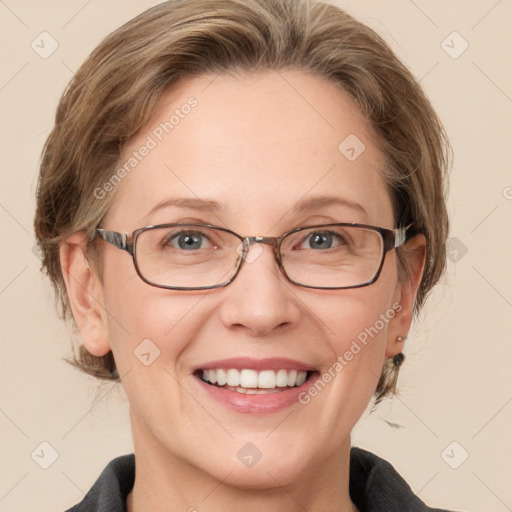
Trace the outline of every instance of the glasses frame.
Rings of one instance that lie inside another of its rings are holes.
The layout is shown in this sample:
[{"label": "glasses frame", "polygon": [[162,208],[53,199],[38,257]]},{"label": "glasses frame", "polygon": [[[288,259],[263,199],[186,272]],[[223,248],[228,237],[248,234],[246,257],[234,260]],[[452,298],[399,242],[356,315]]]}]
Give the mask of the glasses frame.
[{"label": "glasses frame", "polygon": [[[235,280],[252,244],[257,243],[266,244],[272,246],[275,260],[281,272],[290,283],[306,288],[332,290],[360,288],[370,285],[378,279],[382,270],[387,252],[402,245],[407,239],[407,227],[398,228],[393,230],[371,225],[355,223],[333,223],[298,227],[286,232],[278,237],[242,236],[229,229],[209,224],[193,223],[169,223],[167,224],[151,225],[137,229],[130,234],[107,230],[102,228],[95,228],[95,238],[100,238],[119,249],[128,252],[132,257],[136,272],[143,281],[149,285],[164,289],[179,290],[205,290],[225,287]],[[181,226],[211,228],[229,233],[238,238],[243,245],[243,250],[238,261],[234,274],[229,280],[220,284],[198,287],[181,287],[157,284],[150,281],[143,276],[139,268],[136,255],[137,239],[143,232],[160,228],[178,227]],[[288,276],[282,264],[280,248],[284,239],[297,232],[313,228],[327,228],[332,226],[343,227],[359,227],[377,232],[381,237],[383,249],[379,266],[373,278],[361,284],[341,287],[320,287],[303,284],[295,281]]]}]

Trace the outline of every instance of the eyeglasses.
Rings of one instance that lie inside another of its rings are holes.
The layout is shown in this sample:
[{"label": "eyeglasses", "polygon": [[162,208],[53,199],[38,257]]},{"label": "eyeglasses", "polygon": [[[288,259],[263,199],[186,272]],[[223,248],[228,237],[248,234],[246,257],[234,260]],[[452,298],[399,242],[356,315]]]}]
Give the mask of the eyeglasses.
[{"label": "eyeglasses", "polygon": [[393,230],[364,224],[344,223],[317,225],[296,228],[278,237],[242,236],[228,229],[208,224],[172,223],[173,224],[152,225],[136,230],[130,235],[98,228],[94,235],[119,248],[126,251],[132,256],[137,273],[147,284],[161,288],[177,290],[200,290],[224,287],[236,278],[244,261],[250,262],[249,253],[251,244],[267,244],[272,246],[277,265],[289,282],[302,287],[320,289],[343,289],[367,286],[376,281],[382,269],[386,253],[405,243],[407,227]]}]

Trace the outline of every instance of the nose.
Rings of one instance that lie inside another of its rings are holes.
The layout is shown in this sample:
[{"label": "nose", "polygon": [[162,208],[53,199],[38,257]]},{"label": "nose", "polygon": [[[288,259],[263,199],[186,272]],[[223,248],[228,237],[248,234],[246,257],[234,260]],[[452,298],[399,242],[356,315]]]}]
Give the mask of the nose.
[{"label": "nose", "polygon": [[293,289],[294,285],[288,282],[279,269],[271,246],[257,243],[250,245],[245,255],[245,259],[235,280],[224,289],[225,296],[221,308],[221,321],[227,328],[245,331],[252,336],[265,336],[276,330],[282,330],[298,323],[300,316],[299,301]]}]

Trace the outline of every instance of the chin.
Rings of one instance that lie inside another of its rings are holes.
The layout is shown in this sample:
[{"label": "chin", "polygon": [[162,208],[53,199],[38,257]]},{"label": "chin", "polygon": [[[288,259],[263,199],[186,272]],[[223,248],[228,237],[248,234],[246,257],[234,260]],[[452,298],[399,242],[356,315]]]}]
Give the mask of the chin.
[{"label": "chin", "polygon": [[[243,490],[256,490],[260,491],[289,485],[301,477],[301,472],[294,468],[264,464],[261,459],[256,465],[251,468],[232,467],[231,469],[226,468],[226,473],[219,475],[213,475],[225,484]],[[225,476],[231,471],[228,478]]]},{"label": "chin", "polygon": [[307,459],[302,455],[304,450],[283,453],[283,449],[271,450],[267,448],[268,454],[264,448],[258,453],[254,445],[247,444],[237,452],[234,458],[222,461],[225,463],[217,464],[211,468],[210,474],[216,479],[239,489],[254,490],[270,489],[288,485],[304,477],[307,467]]}]

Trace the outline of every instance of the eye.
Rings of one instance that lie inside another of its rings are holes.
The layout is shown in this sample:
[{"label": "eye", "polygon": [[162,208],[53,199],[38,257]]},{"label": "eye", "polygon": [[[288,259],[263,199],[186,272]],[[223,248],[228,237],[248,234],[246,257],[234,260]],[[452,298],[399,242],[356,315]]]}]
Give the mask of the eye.
[{"label": "eye", "polygon": [[309,234],[299,248],[310,249],[318,249],[323,250],[332,248],[344,244],[344,239],[340,235],[334,232],[330,231],[317,231]]},{"label": "eye", "polygon": [[163,246],[187,251],[191,251],[208,248],[212,245],[208,237],[203,233],[195,231],[184,231],[167,236],[163,241]]}]

